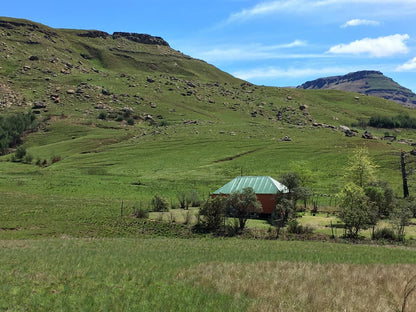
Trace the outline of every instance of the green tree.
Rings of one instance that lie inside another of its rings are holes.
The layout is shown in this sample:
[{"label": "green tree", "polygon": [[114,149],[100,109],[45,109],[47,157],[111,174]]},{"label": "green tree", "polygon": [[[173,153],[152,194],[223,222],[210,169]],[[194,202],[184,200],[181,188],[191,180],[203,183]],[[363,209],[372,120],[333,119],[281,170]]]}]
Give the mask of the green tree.
[{"label": "green tree", "polygon": [[396,207],[392,213],[390,220],[391,223],[396,234],[398,239],[403,241],[405,237],[405,227],[409,225],[410,219],[412,217],[412,213],[411,209],[410,204],[409,202],[405,200],[401,200]]},{"label": "green tree", "polygon": [[218,231],[224,223],[225,217],[226,198],[221,196],[217,196],[212,199],[208,199],[202,206],[199,211],[200,218],[202,226],[206,231],[213,232]]},{"label": "green tree", "polygon": [[359,148],[354,151],[353,155],[349,161],[344,176],[347,182],[352,182],[362,188],[371,182],[375,181],[375,170],[377,166],[372,161],[369,156],[368,149],[366,148]]},{"label": "green tree", "polygon": [[251,217],[253,213],[257,213],[261,211],[261,206],[254,191],[250,186],[239,191],[234,192],[228,197],[226,205],[227,209],[227,214],[239,220],[239,230],[242,231],[245,227],[247,219]]},{"label": "green tree", "polygon": [[357,238],[360,230],[368,228],[369,225],[371,225],[371,211],[370,211],[367,199],[368,199],[361,187],[351,182],[349,182],[338,195],[338,199],[340,204],[340,209],[339,218],[344,222],[348,237]]},{"label": "green tree", "polygon": [[277,201],[276,206],[272,213],[271,218],[271,222],[276,228],[276,237],[278,238],[279,237],[281,228],[285,226],[289,220],[293,219],[294,213],[293,206],[290,200],[288,199],[286,194],[284,193],[279,192],[276,196],[277,196]]},{"label": "green tree", "polygon": [[284,196],[289,200],[293,208],[296,212],[296,205],[298,200],[303,200],[306,209],[306,203],[309,198],[313,195],[312,191],[307,187],[302,185],[302,181],[300,175],[296,172],[289,172],[282,175],[279,181],[288,188],[288,194]]}]

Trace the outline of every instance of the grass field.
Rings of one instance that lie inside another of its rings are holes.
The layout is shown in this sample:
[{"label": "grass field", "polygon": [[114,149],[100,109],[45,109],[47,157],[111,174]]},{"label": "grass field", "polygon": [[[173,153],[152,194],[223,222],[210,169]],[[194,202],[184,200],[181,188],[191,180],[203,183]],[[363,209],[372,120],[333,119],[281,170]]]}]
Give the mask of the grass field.
[{"label": "grass field", "polygon": [[[0,241],[0,280],[0,308],[5,311],[72,311],[76,310],[89,311],[247,311],[368,311],[368,307],[374,304],[374,311],[393,311],[401,305],[405,282],[416,273],[416,257],[415,250],[393,247],[375,247],[325,243],[272,241],[231,239],[74,239],[62,237],[57,239]],[[414,293],[409,299],[407,311],[414,311],[416,298]],[[357,299],[353,305],[351,301],[352,297]],[[344,290],[338,291],[341,286]]]},{"label": "grass field", "polygon": [[[0,116],[31,110],[36,112],[39,128],[37,132],[24,134],[22,147],[33,157],[32,163],[11,162],[12,154],[0,156],[0,311],[288,311],[394,311],[401,309],[406,282],[416,274],[416,250],[410,247],[353,245],[344,243],[287,241],[246,238],[217,238],[191,233],[188,225],[183,225],[187,211],[175,209],[163,214],[150,212],[150,221],[131,218],[133,207],[146,206],[154,195],[161,195],[177,206],[177,192],[197,192],[202,199],[233,178],[240,175],[272,176],[277,179],[294,168],[304,167],[313,173],[313,182],[308,185],[319,198],[319,209],[334,205],[333,196],[344,186],[343,173],[354,148],[365,146],[378,167],[377,178],[388,181],[397,195],[401,196],[400,151],[410,152],[416,139],[414,130],[363,129],[351,126],[367,120],[373,115],[394,116],[400,113],[416,118],[416,111],[385,100],[346,92],[274,88],[252,85],[231,76],[202,61],[193,59],[165,46],[141,44],[124,38],[85,37],[86,31],[53,29],[27,21],[0,18],[10,36],[2,33],[3,49],[0,53]],[[298,220],[303,225],[311,226],[317,234],[330,234],[329,222],[338,220],[332,215],[320,214],[313,216],[307,214]],[[361,134],[366,130],[381,138],[386,132],[397,137],[395,142],[362,139]],[[250,220],[247,225],[251,230],[266,233],[271,227],[265,220]],[[356,128],[360,134],[348,138],[339,129],[340,124]],[[409,298],[406,312],[416,310],[415,293]],[[415,225],[408,227],[407,238],[416,238]],[[197,209],[190,209],[189,223],[196,222]],[[411,196],[415,191],[415,175],[409,178]],[[409,171],[415,166],[411,155],[407,160]],[[34,103],[43,103],[46,107],[34,109]]]}]

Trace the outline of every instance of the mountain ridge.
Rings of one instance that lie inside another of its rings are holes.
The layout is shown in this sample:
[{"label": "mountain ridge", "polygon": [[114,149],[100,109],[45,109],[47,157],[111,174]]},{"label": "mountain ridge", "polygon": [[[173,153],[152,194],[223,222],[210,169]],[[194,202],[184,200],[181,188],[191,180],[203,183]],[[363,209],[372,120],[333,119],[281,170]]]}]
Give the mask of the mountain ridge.
[{"label": "mountain ridge", "polygon": [[310,81],[308,81],[297,87],[301,89],[327,89],[338,90],[361,93],[366,95],[370,95],[383,98],[407,106],[416,107],[416,94],[410,90],[400,85],[390,78],[384,75],[382,72],[373,70],[364,70],[349,73],[345,75],[332,76],[320,78]]}]

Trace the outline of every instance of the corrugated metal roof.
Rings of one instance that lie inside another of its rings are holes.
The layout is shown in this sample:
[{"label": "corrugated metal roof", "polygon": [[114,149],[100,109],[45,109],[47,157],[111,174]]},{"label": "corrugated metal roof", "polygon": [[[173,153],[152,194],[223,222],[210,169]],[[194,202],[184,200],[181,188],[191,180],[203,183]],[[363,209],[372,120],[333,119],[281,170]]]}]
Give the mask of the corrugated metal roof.
[{"label": "corrugated metal roof", "polygon": [[247,187],[252,187],[256,194],[275,194],[279,191],[288,192],[287,187],[282,184],[274,179],[268,176],[241,176],[237,177],[220,188],[212,194],[230,194],[236,191],[239,191]]}]

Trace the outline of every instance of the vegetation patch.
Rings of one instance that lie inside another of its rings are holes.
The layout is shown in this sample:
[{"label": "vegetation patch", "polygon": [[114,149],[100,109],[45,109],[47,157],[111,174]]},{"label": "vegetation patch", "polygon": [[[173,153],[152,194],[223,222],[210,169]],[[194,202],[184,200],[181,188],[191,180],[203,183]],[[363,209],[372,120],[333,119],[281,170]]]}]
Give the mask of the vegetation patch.
[{"label": "vegetation patch", "polygon": [[416,286],[416,280],[411,278],[416,276],[416,266],[403,264],[397,265],[363,265],[341,264],[322,264],[278,262],[236,263],[217,263],[201,264],[181,272],[177,277],[190,281],[193,285],[206,288],[213,288],[224,294],[230,294],[237,298],[246,296],[255,300],[248,310],[253,311],[350,311],[414,311],[416,307],[416,291],[407,295],[406,290]]}]

